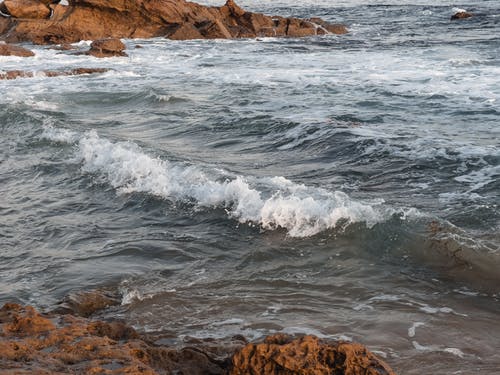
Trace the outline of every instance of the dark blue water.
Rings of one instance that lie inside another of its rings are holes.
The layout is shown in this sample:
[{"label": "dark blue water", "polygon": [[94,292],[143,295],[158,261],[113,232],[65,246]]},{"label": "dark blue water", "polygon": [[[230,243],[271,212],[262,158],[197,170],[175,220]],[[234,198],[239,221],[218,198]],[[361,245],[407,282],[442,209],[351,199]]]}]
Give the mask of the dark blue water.
[{"label": "dark blue water", "polygon": [[[0,57],[0,70],[18,69],[35,70],[81,67],[108,67],[111,72],[92,76],[20,79],[0,82],[0,302],[17,301],[50,310],[69,292],[99,288],[120,293],[123,305],[101,313],[105,317],[123,317],[143,331],[153,332],[180,344],[185,336],[225,338],[237,333],[253,338],[277,331],[308,333],[360,341],[385,358],[401,374],[495,373],[500,367],[499,346],[500,216],[500,10],[495,0],[464,3],[400,2],[266,2],[248,0],[245,7],[271,14],[320,17],[349,25],[349,35],[311,38],[176,42],[160,39],[127,41],[129,57],[100,60],[34,46],[35,58]],[[474,12],[472,19],[450,22],[454,6]]]}]

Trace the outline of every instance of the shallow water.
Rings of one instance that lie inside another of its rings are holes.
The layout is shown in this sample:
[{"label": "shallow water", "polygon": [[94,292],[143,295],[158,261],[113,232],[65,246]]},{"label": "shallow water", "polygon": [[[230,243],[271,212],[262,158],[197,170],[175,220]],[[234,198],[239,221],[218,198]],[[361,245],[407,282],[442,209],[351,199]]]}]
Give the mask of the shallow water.
[{"label": "shallow water", "polygon": [[[181,343],[184,336],[227,337],[237,333],[255,338],[278,330],[355,340],[367,345],[403,374],[437,373],[442,374],[495,373],[500,367],[499,345],[500,185],[500,12],[495,1],[455,3],[375,1],[296,1],[241,1],[249,9],[272,14],[320,17],[349,25],[349,35],[298,39],[273,39],[175,42],[161,39],[126,41],[129,57],[100,60],[35,46],[35,58],[0,57],[0,69],[40,70],[106,66],[111,72],[90,76],[21,79],[0,82],[0,280],[0,302],[15,300],[49,309],[71,291],[96,288],[116,289],[123,295],[123,304],[102,314],[127,318],[140,330],[158,333],[165,342]],[[477,17],[459,22],[449,22],[454,7],[470,9]]]}]

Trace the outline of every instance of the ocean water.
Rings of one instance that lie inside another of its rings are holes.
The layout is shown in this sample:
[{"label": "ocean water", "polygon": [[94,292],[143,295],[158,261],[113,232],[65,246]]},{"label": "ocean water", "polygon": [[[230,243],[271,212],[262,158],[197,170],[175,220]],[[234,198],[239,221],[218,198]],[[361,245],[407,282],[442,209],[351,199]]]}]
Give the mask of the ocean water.
[{"label": "ocean water", "polygon": [[[214,40],[210,41],[126,40],[128,58],[97,59],[34,45],[35,58],[0,57],[0,70],[21,69],[35,71],[92,67],[111,68],[109,72],[97,75],[49,78],[42,76],[0,82],[0,302],[17,301],[49,310],[70,292],[103,288],[121,294],[122,305],[102,312],[102,318],[121,317],[141,331],[157,334],[165,342],[182,345],[184,337],[224,338],[241,333],[252,340],[273,332],[305,333],[362,342],[402,374],[500,374],[500,102],[500,10],[497,0],[460,2],[343,0],[339,1],[278,1],[246,0],[239,3],[250,10],[287,16],[315,16],[349,25],[349,35],[291,39]],[[449,20],[456,7],[473,11],[475,18],[453,23]],[[76,49],[85,49],[90,42],[80,42]],[[221,5],[222,1],[211,1],[204,4]]]}]

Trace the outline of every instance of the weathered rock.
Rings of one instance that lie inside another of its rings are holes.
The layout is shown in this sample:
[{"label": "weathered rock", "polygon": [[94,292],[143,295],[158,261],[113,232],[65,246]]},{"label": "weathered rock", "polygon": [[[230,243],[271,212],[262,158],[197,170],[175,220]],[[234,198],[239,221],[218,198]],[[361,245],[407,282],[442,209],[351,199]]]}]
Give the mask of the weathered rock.
[{"label": "weathered rock", "polygon": [[135,330],[122,322],[91,321],[87,318],[55,314],[50,315],[38,313],[35,309],[14,304],[6,304],[0,310],[0,369],[3,374],[149,374],[187,374],[198,375],[205,374],[314,375],[319,374],[350,375],[395,375],[390,368],[359,344],[325,341],[311,335],[295,339],[286,335],[273,335],[260,344],[248,344],[243,337],[233,337],[229,343],[222,344],[213,339],[186,338],[187,347],[181,349],[155,345],[141,338]]},{"label": "weathered rock", "polygon": [[66,71],[49,71],[49,70],[37,72],[30,71],[16,70],[10,70],[0,74],[0,80],[10,80],[20,78],[30,78],[41,75],[48,77],[67,76],[89,74],[102,73],[110,70],[109,69],[101,68],[77,68]]},{"label": "weathered rock", "polygon": [[108,39],[103,39],[97,40],[91,43],[91,47],[87,54],[98,58],[122,56],[128,56],[124,51],[126,47],[122,41],[116,38],[110,38]]},{"label": "weathered rock", "polygon": [[456,20],[465,19],[473,17],[473,14],[465,11],[460,11],[462,12],[458,12],[451,16],[451,20]]},{"label": "weathered rock", "polygon": [[304,375],[325,375],[329,374],[342,375],[395,375],[388,365],[377,358],[362,345],[343,342],[330,342],[321,340],[314,336],[305,336],[296,340],[287,335],[277,334],[267,337],[263,343],[247,345],[235,354],[232,359],[233,366],[229,375],[260,374],[289,375],[299,374]]},{"label": "weathered rock", "polygon": [[0,44],[0,56],[10,56],[27,57],[31,57],[35,54],[31,51],[22,47],[9,44],[1,43]]},{"label": "weathered rock", "polygon": [[189,374],[223,374],[224,370],[223,363],[212,358],[200,350],[193,348],[176,349],[154,346],[138,338],[138,334],[131,327],[119,322],[92,322],[85,318],[75,317],[71,315],[57,315],[53,316],[40,314],[30,307],[24,307],[14,304],[6,304],[0,311],[0,372],[8,374],[12,373],[41,374],[66,374],[70,373],[87,374],[144,374],[149,375],[178,373]]},{"label": "weathered rock", "polygon": [[[145,38],[162,36],[174,39],[223,38],[234,38],[268,36],[297,36],[320,35],[327,33],[343,34],[347,32],[346,28],[340,25],[332,25],[320,19],[315,22],[293,18],[271,17],[262,14],[247,12],[230,0],[223,7],[209,7],[181,0],[71,0],[68,7],[58,4],[49,5],[53,12],[49,19],[39,19],[40,15],[29,14],[29,20],[12,13],[12,18],[0,17],[0,38],[11,42],[28,41],[39,44],[50,44],[71,43],[83,40],[95,40],[107,38]],[[36,3],[38,7],[47,8],[45,4],[52,0],[43,0],[43,3],[35,0],[5,0],[22,9],[25,2]]]},{"label": "weathered rock", "polygon": [[46,19],[50,16],[51,12],[50,8],[45,4],[40,1],[34,0],[5,0],[3,3],[9,15],[15,18],[26,19]]}]

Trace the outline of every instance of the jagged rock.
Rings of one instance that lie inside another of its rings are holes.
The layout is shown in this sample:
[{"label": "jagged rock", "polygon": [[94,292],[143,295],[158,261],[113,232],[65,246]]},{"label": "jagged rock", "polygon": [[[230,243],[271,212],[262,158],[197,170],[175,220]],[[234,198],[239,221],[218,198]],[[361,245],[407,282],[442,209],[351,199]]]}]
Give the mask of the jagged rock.
[{"label": "jagged rock", "polygon": [[0,56],[10,56],[27,57],[31,57],[35,55],[32,51],[29,50],[22,47],[9,44],[1,43],[0,44]]},{"label": "jagged rock", "polygon": [[66,71],[49,71],[49,70],[38,72],[18,70],[10,70],[0,74],[0,80],[10,80],[20,78],[30,78],[39,75],[43,75],[47,77],[67,76],[89,74],[102,73],[110,70],[109,69],[101,68],[77,68]]},{"label": "jagged rock", "polygon": [[91,43],[91,47],[87,54],[98,58],[122,56],[128,56],[124,51],[126,47],[122,41],[113,37],[108,39],[103,39],[97,40]]},{"label": "jagged rock", "polygon": [[[53,12],[49,19],[23,19],[13,14],[11,18],[0,17],[0,38],[11,42],[28,41],[39,44],[50,44],[71,43],[83,40],[95,40],[107,38],[145,38],[162,36],[174,39],[221,38],[234,38],[268,36],[304,36],[331,33],[342,34],[348,31],[343,25],[332,25],[318,18],[315,22],[293,18],[271,17],[257,13],[248,12],[236,5],[233,0],[228,0],[223,7],[209,7],[181,0],[70,0],[68,6],[57,4],[49,5]],[[20,7],[27,1],[38,4],[38,6],[47,8],[46,3],[52,0],[43,0],[43,3],[35,0],[5,0]]]},{"label": "jagged rock", "polygon": [[469,18],[473,17],[473,14],[465,11],[460,11],[462,12],[458,12],[451,16],[451,20],[457,20]]},{"label": "jagged rock", "polygon": [[50,16],[51,12],[50,8],[47,5],[40,1],[34,0],[5,0],[3,3],[9,15],[15,18],[24,19],[46,19]]},{"label": "jagged rock", "polygon": [[287,375],[325,375],[329,374],[342,375],[395,375],[388,365],[373,355],[362,345],[344,342],[332,342],[321,340],[314,336],[305,336],[301,338],[295,339],[287,335],[277,334],[266,338],[264,342],[257,344],[253,343],[247,345],[236,353],[232,359],[233,366],[229,375],[260,374]]}]

